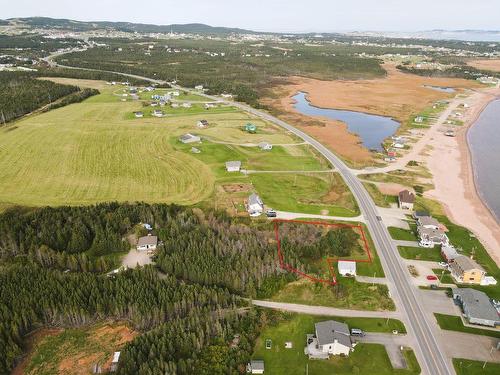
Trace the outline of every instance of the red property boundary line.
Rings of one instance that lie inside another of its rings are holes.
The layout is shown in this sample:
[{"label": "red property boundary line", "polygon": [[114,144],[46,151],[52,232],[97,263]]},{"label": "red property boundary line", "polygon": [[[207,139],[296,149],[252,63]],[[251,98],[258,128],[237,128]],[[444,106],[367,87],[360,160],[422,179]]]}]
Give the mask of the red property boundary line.
[{"label": "red property boundary line", "polygon": [[355,224],[333,223],[329,223],[313,221],[287,220],[281,219],[275,219],[274,221],[275,236],[277,243],[277,248],[280,267],[285,270],[292,272],[308,279],[314,282],[323,283],[334,285],[338,284],[333,265],[340,260],[337,258],[327,258],[328,267],[331,275],[332,280],[318,278],[307,274],[299,270],[284,262],[279,235],[279,229],[280,223],[291,223],[332,227],[356,228],[360,230],[361,236],[368,259],[357,260],[343,259],[341,260],[352,261],[359,263],[372,263],[372,257],[365,233],[361,224],[353,225]]}]

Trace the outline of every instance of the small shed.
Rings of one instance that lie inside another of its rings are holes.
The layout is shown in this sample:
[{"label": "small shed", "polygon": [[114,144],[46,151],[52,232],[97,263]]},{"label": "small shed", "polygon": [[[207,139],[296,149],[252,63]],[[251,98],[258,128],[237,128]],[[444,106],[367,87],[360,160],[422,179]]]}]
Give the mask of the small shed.
[{"label": "small shed", "polygon": [[262,142],[258,144],[258,147],[262,150],[272,150],[273,147],[272,144],[271,144],[267,142]]},{"label": "small shed", "polygon": [[188,133],[183,135],[178,139],[185,144],[199,142],[201,141],[201,138],[198,136]]},{"label": "small shed", "polygon": [[248,123],[247,123],[244,128],[244,130],[250,133],[256,133],[257,129],[257,128],[254,124]]},{"label": "small shed", "polygon": [[118,366],[119,359],[121,354],[121,352],[114,352],[113,357],[110,368],[110,372],[114,372],[117,370]]},{"label": "small shed", "polygon": [[229,161],[225,163],[227,173],[228,172],[239,172],[241,168],[241,161]]},{"label": "small shed", "polygon": [[338,271],[341,276],[355,276],[356,274],[356,262],[354,261],[338,261]]},{"label": "small shed", "polygon": [[247,368],[247,372],[253,374],[264,374],[264,361],[262,360],[251,360],[249,364],[248,362]]},{"label": "small shed", "polygon": [[207,120],[203,119],[198,121],[197,126],[200,128],[204,128],[208,127],[209,124]]},{"label": "small shed", "polygon": [[134,113],[135,117],[138,118],[142,118],[144,116],[143,112],[139,111],[138,111]]},{"label": "small shed", "polygon": [[162,117],[164,116],[164,112],[161,110],[154,110],[152,114],[153,116],[158,117]]}]

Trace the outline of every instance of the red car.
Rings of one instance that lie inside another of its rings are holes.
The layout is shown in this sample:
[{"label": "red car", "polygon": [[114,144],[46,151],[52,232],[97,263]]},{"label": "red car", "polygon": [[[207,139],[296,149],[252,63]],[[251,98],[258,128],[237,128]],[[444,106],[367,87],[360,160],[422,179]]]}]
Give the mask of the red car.
[{"label": "red car", "polygon": [[434,281],[438,279],[437,276],[431,275],[430,275],[426,277],[428,279],[426,280]]}]

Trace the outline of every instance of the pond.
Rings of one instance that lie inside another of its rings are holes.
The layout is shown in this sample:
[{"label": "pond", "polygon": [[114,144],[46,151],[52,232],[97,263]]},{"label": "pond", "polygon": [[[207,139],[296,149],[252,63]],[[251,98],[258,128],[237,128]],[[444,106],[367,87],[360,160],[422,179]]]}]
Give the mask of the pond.
[{"label": "pond", "polygon": [[436,91],[448,93],[452,93],[455,92],[455,89],[451,87],[438,86],[428,85],[424,85],[423,87],[431,89]]},{"label": "pond", "polygon": [[302,114],[310,116],[320,116],[335,120],[342,121],[347,125],[348,131],[357,135],[361,138],[363,146],[371,150],[383,151],[382,144],[385,139],[393,135],[399,127],[400,123],[391,118],[382,116],[353,111],[321,108],[313,106],[308,101],[304,92],[298,92],[293,98],[295,101],[294,108]]}]

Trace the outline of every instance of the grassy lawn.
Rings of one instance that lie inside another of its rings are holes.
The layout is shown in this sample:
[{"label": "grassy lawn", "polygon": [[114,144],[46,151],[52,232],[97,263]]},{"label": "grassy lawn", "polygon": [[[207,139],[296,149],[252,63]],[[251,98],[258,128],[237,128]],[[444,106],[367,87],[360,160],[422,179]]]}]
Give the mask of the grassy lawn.
[{"label": "grassy lawn", "polygon": [[438,247],[432,248],[410,247],[402,246],[398,246],[398,250],[401,256],[406,259],[410,259],[430,261],[443,261]]},{"label": "grassy lawn", "polygon": [[500,330],[496,331],[489,330],[485,329],[468,327],[469,326],[464,326],[462,321],[460,317],[442,314],[434,313],[439,326],[444,330],[448,330],[461,332],[473,334],[500,338]]},{"label": "grassy lawn", "polygon": [[[309,374],[375,374],[379,375],[390,374],[418,374],[420,370],[412,352],[405,352],[409,365],[409,370],[393,370],[384,347],[377,344],[358,344],[353,352],[348,358],[334,357],[328,360],[309,360],[304,353],[306,334],[314,332],[314,322],[331,319],[342,320],[353,327],[369,330],[382,328],[377,323],[381,323],[383,328],[385,323],[372,321],[367,322],[371,319],[364,319],[358,320],[329,317],[310,316],[301,314],[288,314],[281,322],[272,325],[265,329],[257,340],[253,355],[253,359],[264,359],[266,373],[277,375],[300,375],[304,374],[308,365]],[[265,339],[272,339],[272,349],[265,349]],[[289,341],[294,345],[291,349],[286,349],[284,344]]]},{"label": "grassy lawn", "polygon": [[254,174],[250,175],[251,181],[261,196],[265,204],[277,210],[316,214],[323,214],[337,216],[357,216],[359,211],[352,195],[338,173],[320,174],[276,174]]},{"label": "grassy lawn", "polygon": [[341,278],[336,286],[328,285],[324,283],[315,283],[306,279],[301,279],[297,281],[289,283],[270,299],[274,301],[312,305],[317,305],[341,308],[349,308],[363,310],[395,310],[394,303],[388,294],[388,290],[386,285],[377,284],[361,283],[349,278]]},{"label": "grassy lawn", "polygon": [[496,375],[500,373],[500,363],[493,363],[487,362],[486,365],[481,361],[474,361],[465,359],[457,358],[453,358],[453,364],[457,375]]},{"label": "grassy lawn", "polygon": [[388,227],[389,232],[392,238],[396,240],[413,241],[418,241],[418,239],[414,231],[412,230],[408,230],[400,228],[394,227]]},{"label": "grassy lawn", "polygon": [[40,375],[71,372],[76,368],[88,370],[81,373],[90,373],[94,363],[109,364],[114,351],[118,350],[127,342],[132,340],[137,334],[124,325],[112,324],[101,324],[77,329],[68,329],[48,334],[41,334],[34,338],[32,347],[22,364],[25,368],[23,373]]},{"label": "grassy lawn", "polygon": [[366,182],[363,182],[363,184],[373,200],[374,200],[375,204],[380,207],[390,207],[392,203],[393,204],[397,203],[398,201],[398,197],[396,196],[390,195],[386,195],[381,192],[375,184]]},{"label": "grassy lawn", "polygon": [[[440,279],[441,283],[448,284],[454,284],[455,282],[451,276],[451,275],[450,271],[448,271],[442,268],[437,268],[439,269],[432,269],[432,270],[436,276]],[[444,275],[443,273],[444,271]]]}]

